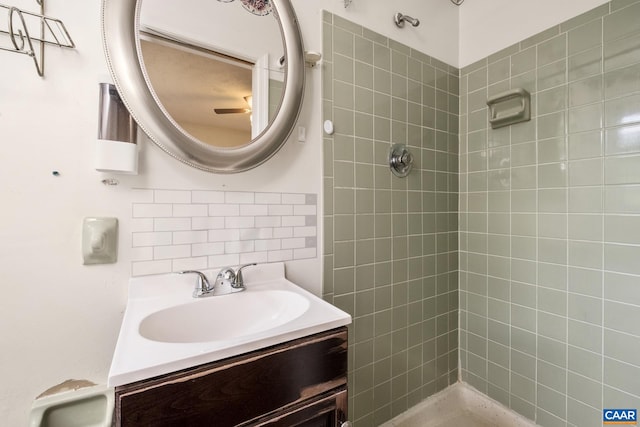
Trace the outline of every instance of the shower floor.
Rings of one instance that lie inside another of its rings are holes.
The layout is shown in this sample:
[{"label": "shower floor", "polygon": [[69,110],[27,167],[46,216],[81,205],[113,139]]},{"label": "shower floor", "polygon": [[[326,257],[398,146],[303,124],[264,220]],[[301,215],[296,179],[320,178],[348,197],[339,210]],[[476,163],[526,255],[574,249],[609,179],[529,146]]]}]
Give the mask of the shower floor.
[{"label": "shower floor", "polygon": [[438,393],[393,419],[385,423],[380,427],[533,427],[537,425],[532,422],[484,395],[465,383],[459,382]]}]

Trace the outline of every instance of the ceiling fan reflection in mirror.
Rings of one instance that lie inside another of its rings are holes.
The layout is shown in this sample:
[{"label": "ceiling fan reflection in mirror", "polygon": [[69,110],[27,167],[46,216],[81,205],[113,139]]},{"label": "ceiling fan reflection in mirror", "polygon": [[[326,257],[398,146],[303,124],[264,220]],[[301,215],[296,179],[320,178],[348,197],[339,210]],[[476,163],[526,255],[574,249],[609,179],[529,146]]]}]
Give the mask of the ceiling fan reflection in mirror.
[{"label": "ceiling fan reflection in mirror", "polygon": [[[272,6],[270,0],[240,0],[244,8],[249,12],[255,15],[264,16],[270,14],[272,10]],[[229,3],[235,0],[217,0],[220,2],[225,3]]]},{"label": "ceiling fan reflection in mirror", "polygon": [[252,96],[246,96],[242,98],[247,102],[249,108],[214,108],[214,112],[217,114],[246,114],[252,112]]}]

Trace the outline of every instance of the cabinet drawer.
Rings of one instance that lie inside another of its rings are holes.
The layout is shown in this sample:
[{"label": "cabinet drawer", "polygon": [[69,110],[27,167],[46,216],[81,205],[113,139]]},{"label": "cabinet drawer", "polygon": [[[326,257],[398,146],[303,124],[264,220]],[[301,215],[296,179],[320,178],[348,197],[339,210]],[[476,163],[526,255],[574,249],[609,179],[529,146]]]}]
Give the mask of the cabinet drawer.
[{"label": "cabinet drawer", "polygon": [[284,413],[275,415],[270,420],[247,424],[246,426],[257,427],[337,427],[347,420],[347,391],[345,389],[311,402],[307,402],[301,406],[290,410]]},{"label": "cabinet drawer", "polygon": [[264,419],[267,415],[292,408],[306,400],[325,394],[333,390],[346,387],[347,363],[347,331],[344,327],[240,356],[116,388],[116,425],[121,427],[142,426],[162,427],[167,426],[214,426],[218,427],[243,425],[253,420]]}]

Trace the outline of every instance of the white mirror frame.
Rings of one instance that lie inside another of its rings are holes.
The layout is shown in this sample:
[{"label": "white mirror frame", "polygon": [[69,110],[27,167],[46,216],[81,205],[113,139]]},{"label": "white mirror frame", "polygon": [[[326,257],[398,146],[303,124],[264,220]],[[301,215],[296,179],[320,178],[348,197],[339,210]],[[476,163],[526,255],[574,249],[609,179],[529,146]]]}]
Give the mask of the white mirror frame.
[{"label": "white mirror frame", "polygon": [[140,27],[139,17],[142,0],[102,0],[102,35],[107,64],[121,97],[137,124],[156,145],[176,159],[192,167],[215,173],[234,173],[249,170],[265,162],[281,148],[293,130],[301,108],[304,89],[304,50],[297,18],[289,0],[271,0],[282,35],[286,61],[282,100],[279,108],[270,124],[248,144],[235,148],[218,148],[204,143],[185,133],[177,123],[165,112],[155,94],[150,88],[150,83],[141,59],[142,55],[138,36]]}]

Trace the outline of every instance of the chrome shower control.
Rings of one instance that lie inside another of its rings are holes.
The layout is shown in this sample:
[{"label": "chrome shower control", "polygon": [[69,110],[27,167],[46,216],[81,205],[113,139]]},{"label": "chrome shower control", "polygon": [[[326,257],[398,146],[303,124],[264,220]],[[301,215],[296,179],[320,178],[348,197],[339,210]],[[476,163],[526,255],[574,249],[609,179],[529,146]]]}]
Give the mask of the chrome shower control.
[{"label": "chrome shower control", "polygon": [[412,168],[413,162],[413,156],[405,145],[399,144],[394,144],[391,148],[389,155],[389,165],[391,170],[393,174],[399,177],[406,177],[410,172]]}]

